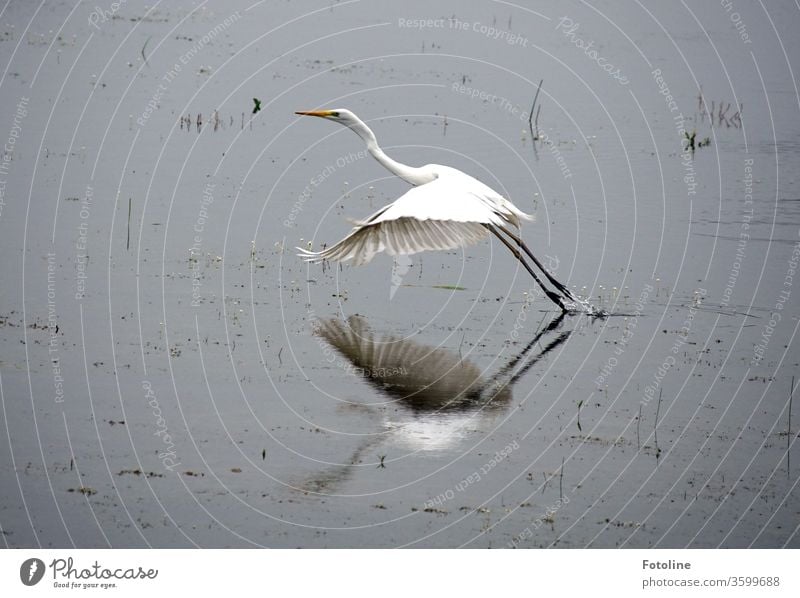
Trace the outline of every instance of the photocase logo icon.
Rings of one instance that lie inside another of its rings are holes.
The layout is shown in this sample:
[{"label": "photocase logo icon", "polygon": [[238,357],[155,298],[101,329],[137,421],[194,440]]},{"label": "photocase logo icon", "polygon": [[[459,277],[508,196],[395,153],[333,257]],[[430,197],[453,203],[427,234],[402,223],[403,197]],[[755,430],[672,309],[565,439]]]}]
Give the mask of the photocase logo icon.
[{"label": "photocase logo icon", "polygon": [[44,575],[45,571],[45,565],[43,561],[37,558],[30,558],[23,562],[20,568],[20,578],[23,584],[27,586],[33,586],[40,582]]}]

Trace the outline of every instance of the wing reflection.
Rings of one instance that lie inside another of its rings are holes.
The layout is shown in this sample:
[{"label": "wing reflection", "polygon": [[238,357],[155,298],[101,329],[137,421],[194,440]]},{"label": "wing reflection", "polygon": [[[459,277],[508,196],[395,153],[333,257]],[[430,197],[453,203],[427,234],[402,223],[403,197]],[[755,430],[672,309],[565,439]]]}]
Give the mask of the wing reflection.
[{"label": "wing reflection", "polygon": [[[460,436],[467,425],[471,429],[485,427],[511,402],[513,385],[532,367],[568,338],[572,331],[557,332],[564,320],[563,315],[555,318],[499,370],[489,377],[473,363],[446,349],[426,345],[389,334],[380,335],[373,333],[363,316],[352,316],[345,322],[335,319],[320,320],[314,331],[352,365],[354,373],[402,408],[394,418],[386,422],[387,429],[402,429],[410,441],[419,448],[439,448]],[[541,345],[542,339],[557,334],[547,345]],[[537,345],[539,350],[533,355],[529,355]]]},{"label": "wing reflection", "polygon": [[382,410],[384,429],[366,438],[354,451],[348,463],[327,469],[303,483],[304,489],[314,492],[330,493],[351,475],[356,466],[377,464],[361,462],[365,452],[390,439],[412,450],[442,450],[454,447],[466,434],[481,430],[489,430],[511,401],[513,385],[537,363],[569,338],[571,330],[558,332],[565,319],[562,314],[552,320],[493,375],[487,375],[475,364],[446,349],[430,346],[390,334],[375,334],[363,316],[352,316],[345,322],[338,319],[317,320],[314,332],[336,351],[352,368],[352,372],[389,399],[397,409]]},{"label": "wing reflection", "polygon": [[507,387],[492,387],[493,392],[487,392],[488,382],[478,367],[448,350],[421,344],[415,341],[389,335],[379,336],[373,333],[363,317],[351,316],[346,323],[335,319],[321,321],[315,331],[354,366],[354,373],[388,397],[395,400],[411,411],[418,413],[460,411],[469,410],[490,403],[496,405],[508,402],[511,393]]}]

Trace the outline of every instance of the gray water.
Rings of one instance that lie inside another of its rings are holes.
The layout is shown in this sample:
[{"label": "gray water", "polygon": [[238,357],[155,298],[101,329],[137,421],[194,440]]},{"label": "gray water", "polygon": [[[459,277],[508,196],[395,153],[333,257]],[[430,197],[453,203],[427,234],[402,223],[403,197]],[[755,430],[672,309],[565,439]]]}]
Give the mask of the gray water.
[{"label": "gray water", "polygon": [[[799,403],[790,422],[790,391],[798,376],[800,98],[795,73],[800,52],[796,3],[555,3],[529,8],[503,2],[368,2],[158,3],[88,4],[11,2],[0,15],[2,139],[12,138],[0,164],[2,276],[0,291],[0,537],[6,547],[798,547]],[[444,163],[475,175],[538,218],[522,235],[555,276],[612,316],[559,315],[500,243],[412,256],[410,264],[382,255],[364,267],[304,265],[294,247],[319,248],[344,236],[351,224],[401,195],[408,187],[363,153],[362,141],[341,126],[292,112],[316,108],[350,108],[369,123],[387,152],[402,163]],[[533,141],[528,116],[540,80],[538,140]],[[686,151],[681,130],[696,131],[696,152]]]}]

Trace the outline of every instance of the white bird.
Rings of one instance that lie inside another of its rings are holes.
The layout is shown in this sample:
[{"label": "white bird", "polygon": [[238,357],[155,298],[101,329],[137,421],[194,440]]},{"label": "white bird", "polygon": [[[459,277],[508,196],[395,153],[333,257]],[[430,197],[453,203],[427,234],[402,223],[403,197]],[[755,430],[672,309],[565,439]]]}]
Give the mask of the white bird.
[{"label": "white bird", "polygon": [[[512,228],[519,231],[522,220],[533,221],[533,216],[521,211],[511,202],[480,181],[454,168],[436,164],[414,167],[402,164],[388,157],[379,146],[372,130],[351,111],[344,109],[300,111],[295,114],[325,118],[349,127],[366,143],[368,152],[392,173],[415,186],[399,198],[362,221],[357,221],[353,230],[339,242],[319,252],[297,248],[308,262],[327,260],[352,263],[356,265],[366,264],[378,253],[385,251],[392,256],[412,254],[428,250],[449,250],[477,243],[492,233],[503,242],[537,282],[547,296],[565,312],[582,309],[590,313],[597,313],[591,305],[577,297],[547,271]],[[550,291],[521,254],[518,247],[522,249],[558,292]]]}]

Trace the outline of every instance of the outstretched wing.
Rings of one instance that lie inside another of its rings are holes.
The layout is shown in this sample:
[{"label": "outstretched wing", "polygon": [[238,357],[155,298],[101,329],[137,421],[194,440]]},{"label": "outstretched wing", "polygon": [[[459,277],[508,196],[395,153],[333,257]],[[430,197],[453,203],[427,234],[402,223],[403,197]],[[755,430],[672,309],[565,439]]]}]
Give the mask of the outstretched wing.
[{"label": "outstretched wing", "polygon": [[448,175],[440,177],[431,182],[411,189],[390,205],[383,208],[365,220],[357,222],[355,228],[341,241],[319,252],[313,252],[299,248],[302,257],[311,262],[326,260],[345,262],[351,261],[355,265],[367,264],[378,253],[385,251],[391,255],[408,255],[429,250],[448,250],[475,244],[489,235],[486,224],[519,226],[519,219],[528,217],[489,188],[470,177],[459,172],[460,176]]}]

